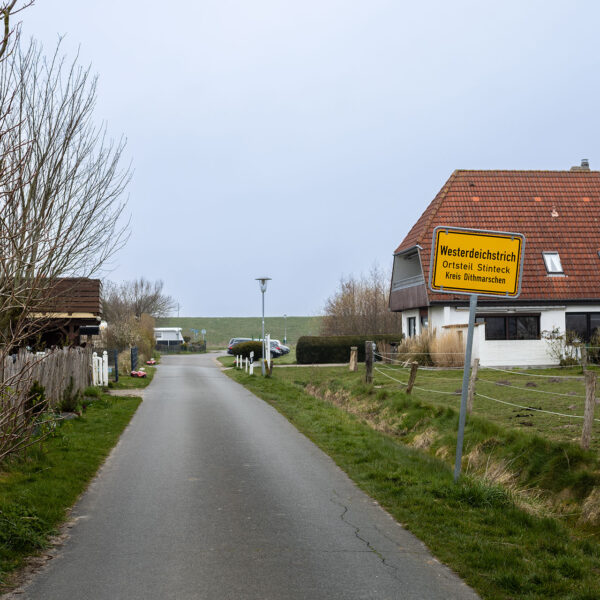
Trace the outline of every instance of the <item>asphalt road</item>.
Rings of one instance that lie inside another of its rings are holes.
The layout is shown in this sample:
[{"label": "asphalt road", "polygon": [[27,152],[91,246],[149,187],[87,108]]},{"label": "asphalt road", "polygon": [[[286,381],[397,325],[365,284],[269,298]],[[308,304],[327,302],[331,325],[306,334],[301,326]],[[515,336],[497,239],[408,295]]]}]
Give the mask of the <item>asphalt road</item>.
[{"label": "asphalt road", "polygon": [[164,357],[156,378],[145,393],[144,401],[102,470],[73,511],[75,525],[55,558],[25,586],[19,598],[46,600],[188,599],[233,600],[476,599],[476,594],[429,554],[424,546],[357,488],[338,467],[273,409],[220,372],[211,355]]}]

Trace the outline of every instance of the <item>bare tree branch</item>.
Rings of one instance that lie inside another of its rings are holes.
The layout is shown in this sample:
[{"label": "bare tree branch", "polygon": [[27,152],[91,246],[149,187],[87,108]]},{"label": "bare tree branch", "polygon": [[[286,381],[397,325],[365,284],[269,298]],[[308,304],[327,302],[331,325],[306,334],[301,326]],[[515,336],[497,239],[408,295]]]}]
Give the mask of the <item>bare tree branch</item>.
[{"label": "bare tree branch", "polygon": [[366,335],[384,333],[401,333],[401,316],[397,313],[390,312],[388,307],[389,285],[389,277],[377,267],[373,267],[367,277],[341,279],[338,291],[327,300],[324,310],[325,314],[322,322],[321,331],[322,335]]},{"label": "bare tree branch", "polygon": [[0,6],[0,18],[3,22],[4,26],[3,36],[0,40],[0,61],[5,54],[6,54],[10,38],[15,32],[19,33],[17,28],[11,30],[10,21],[10,17],[30,6],[34,3],[34,0],[27,1],[20,8],[15,9],[18,0],[13,0]]},{"label": "bare tree branch", "polygon": [[128,224],[124,221],[125,191],[130,178],[130,168],[122,165],[125,142],[109,140],[105,126],[95,126],[93,118],[97,81],[88,68],[79,67],[78,60],[68,61],[60,53],[60,43],[49,59],[44,56],[39,45],[33,41],[24,50],[17,35],[8,52],[6,29],[17,4],[12,1],[0,7],[0,17],[4,23],[4,36],[0,45],[0,107],[0,426],[0,457],[26,446],[32,431],[31,422],[34,416],[23,408],[22,382],[28,381],[26,367],[6,380],[4,372],[16,350],[32,343],[48,324],[47,311],[58,295],[57,282],[62,277],[89,277],[101,271],[106,263],[127,240]]}]

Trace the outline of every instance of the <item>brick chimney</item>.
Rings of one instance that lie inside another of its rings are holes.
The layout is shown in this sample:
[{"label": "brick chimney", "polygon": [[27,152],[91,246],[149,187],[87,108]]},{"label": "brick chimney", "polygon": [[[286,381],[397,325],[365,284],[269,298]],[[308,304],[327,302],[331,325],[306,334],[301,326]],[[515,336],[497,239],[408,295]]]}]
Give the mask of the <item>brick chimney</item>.
[{"label": "brick chimney", "polygon": [[587,159],[582,159],[581,161],[581,165],[579,166],[575,166],[571,167],[570,171],[584,172],[588,172],[590,171],[589,160]]}]

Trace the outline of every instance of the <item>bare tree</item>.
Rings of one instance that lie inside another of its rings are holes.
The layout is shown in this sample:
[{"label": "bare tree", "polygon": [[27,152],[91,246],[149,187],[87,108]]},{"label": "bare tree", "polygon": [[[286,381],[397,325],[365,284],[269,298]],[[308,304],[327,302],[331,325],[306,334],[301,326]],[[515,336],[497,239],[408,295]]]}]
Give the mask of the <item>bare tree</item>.
[{"label": "bare tree", "polygon": [[93,121],[93,111],[96,95],[96,78],[91,76],[89,70],[79,67],[76,60],[70,63],[60,56],[60,44],[48,61],[36,43],[32,41],[25,51],[18,44],[13,53],[0,64],[0,96],[11,97],[9,110],[3,115],[4,134],[0,138],[1,175],[0,188],[0,296],[10,304],[5,311],[0,333],[5,344],[15,341],[16,314],[24,315],[29,333],[32,328],[31,317],[50,305],[55,281],[62,276],[89,276],[97,274],[127,239],[127,225],[121,218],[124,208],[124,191],[130,177],[128,168],[121,168],[124,141],[115,143],[107,139],[105,127],[96,127]]},{"label": "bare tree", "polygon": [[125,281],[118,285],[111,282],[105,282],[103,289],[103,312],[106,319],[109,323],[124,320],[131,315],[139,320],[144,313],[155,318],[165,316],[175,308],[176,304],[173,298],[163,293],[164,284],[162,280],[151,282],[141,277],[132,281]]},{"label": "bare tree", "polygon": [[124,209],[123,194],[130,177],[129,170],[121,167],[124,140],[115,143],[107,138],[105,128],[95,126],[93,119],[97,79],[90,74],[90,70],[79,67],[76,59],[69,64],[60,54],[60,43],[51,59],[45,59],[38,43],[32,42],[26,50],[17,49],[0,74],[5,85],[18,89],[11,125],[21,140],[31,140],[31,149],[24,161],[21,147],[17,146],[12,155],[16,163],[23,161],[23,169],[2,181],[8,191],[3,211],[4,221],[16,232],[15,247],[19,249],[23,276],[31,276],[43,270],[46,277],[76,274],[80,276],[90,276],[97,273],[126,240],[127,226],[120,218]]},{"label": "bare tree", "polygon": [[[34,416],[23,408],[27,395],[15,395],[15,385],[6,381],[2,372],[6,360],[45,326],[45,314],[54,307],[57,278],[68,276],[88,277],[100,272],[113,255],[126,242],[128,227],[122,220],[125,189],[130,177],[129,167],[121,167],[124,141],[114,142],[108,139],[105,127],[95,126],[93,112],[96,96],[96,78],[74,61],[68,62],[60,53],[60,42],[50,59],[44,57],[40,46],[33,41],[23,50],[17,35],[10,39],[6,31],[9,16],[14,13],[15,1],[0,8],[0,15],[5,27],[0,60],[0,399],[0,424]],[[15,433],[6,433],[0,425],[0,436],[4,445]],[[22,439],[15,435],[13,447],[23,447]],[[17,377],[27,381],[28,373],[24,371]]]},{"label": "bare tree", "polygon": [[338,291],[327,300],[324,310],[325,314],[322,322],[321,331],[322,335],[366,335],[382,333],[401,333],[401,318],[398,313],[391,313],[388,308],[389,286],[389,277],[377,267],[373,267],[368,276],[341,278]]}]

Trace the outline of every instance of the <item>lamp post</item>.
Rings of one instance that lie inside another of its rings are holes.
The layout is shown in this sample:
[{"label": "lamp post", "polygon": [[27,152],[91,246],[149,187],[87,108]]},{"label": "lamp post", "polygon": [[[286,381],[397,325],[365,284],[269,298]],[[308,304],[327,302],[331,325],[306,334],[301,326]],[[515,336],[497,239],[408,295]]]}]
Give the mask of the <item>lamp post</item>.
[{"label": "lamp post", "polygon": [[286,318],[287,320],[287,315],[285,314],[283,315],[284,319],[284,344],[287,344],[287,323]]},{"label": "lamp post", "polygon": [[267,350],[270,351],[270,348],[265,350],[265,339],[264,310],[264,298],[267,287],[267,282],[272,279],[268,277],[260,277],[255,279],[259,282],[260,288],[262,295],[262,337],[263,355],[261,363],[262,367],[262,375],[265,376],[265,354]]}]

